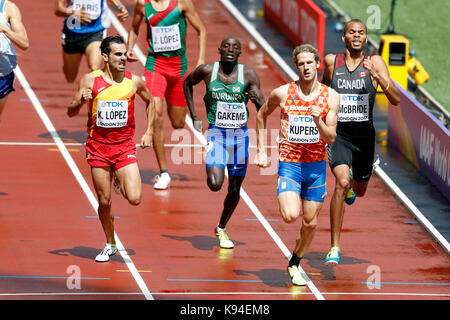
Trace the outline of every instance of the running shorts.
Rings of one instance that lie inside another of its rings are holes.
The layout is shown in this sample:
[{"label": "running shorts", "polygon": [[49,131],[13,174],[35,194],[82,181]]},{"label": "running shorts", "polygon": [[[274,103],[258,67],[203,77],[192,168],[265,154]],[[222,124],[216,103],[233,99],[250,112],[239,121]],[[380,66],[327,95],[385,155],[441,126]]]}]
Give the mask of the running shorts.
[{"label": "running shorts", "polygon": [[326,194],[326,161],[301,163],[297,162],[285,162],[279,161],[278,174],[279,175],[278,182],[277,195],[286,191],[295,191],[302,199],[320,202],[324,202]]},{"label": "running shorts", "polygon": [[338,135],[332,145],[327,147],[328,149],[328,158],[331,170],[333,170],[336,166],[344,164],[348,165],[352,170],[353,180],[360,182],[368,182],[372,174],[373,168],[375,145],[375,137],[353,139],[351,140],[340,135]]},{"label": "running shorts", "polygon": [[209,125],[207,132],[206,159],[206,168],[217,166],[225,169],[226,166],[230,175],[239,176],[245,176],[247,169],[249,153],[248,151],[249,143],[248,129],[247,126],[237,129],[226,129],[217,127],[213,125]]},{"label": "running shorts", "polygon": [[173,106],[186,107],[187,105],[184,94],[183,86],[183,82],[187,75],[182,69],[181,57],[173,57],[157,56],[155,59],[155,63],[152,71],[145,69],[145,78],[146,86],[154,97],[158,97],[162,99],[166,99],[167,103]]},{"label": "running shorts", "polygon": [[2,99],[8,95],[10,93],[15,90],[13,85],[14,85],[15,76],[14,72],[12,72],[6,76],[0,77],[0,99]]},{"label": "running shorts", "polygon": [[133,163],[137,163],[136,150],[136,144],[133,139],[129,139],[117,144],[105,144],[89,138],[86,141],[86,157],[88,164],[92,167],[111,167],[114,171]]},{"label": "running shorts", "polygon": [[90,43],[97,41],[102,41],[106,36],[106,29],[91,33],[87,33],[81,34],[72,32],[68,27],[64,24],[62,35],[62,46],[64,51],[68,54],[72,54],[79,53],[84,54],[87,47]]}]

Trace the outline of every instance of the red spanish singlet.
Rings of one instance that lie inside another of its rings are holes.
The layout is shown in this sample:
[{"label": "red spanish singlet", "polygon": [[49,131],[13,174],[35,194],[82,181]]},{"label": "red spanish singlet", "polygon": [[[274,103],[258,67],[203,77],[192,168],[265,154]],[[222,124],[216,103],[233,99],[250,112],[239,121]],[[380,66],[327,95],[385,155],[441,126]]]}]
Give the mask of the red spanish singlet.
[{"label": "red spanish singlet", "polygon": [[90,138],[99,142],[110,144],[119,143],[128,139],[132,139],[135,131],[134,104],[135,93],[133,89],[132,78],[132,74],[126,70],[123,80],[120,84],[111,84],[105,81],[101,70],[97,70],[92,72],[95,77],[92,92],[92,98],[89,102],[88,109],[88,116],[87,131]]}]

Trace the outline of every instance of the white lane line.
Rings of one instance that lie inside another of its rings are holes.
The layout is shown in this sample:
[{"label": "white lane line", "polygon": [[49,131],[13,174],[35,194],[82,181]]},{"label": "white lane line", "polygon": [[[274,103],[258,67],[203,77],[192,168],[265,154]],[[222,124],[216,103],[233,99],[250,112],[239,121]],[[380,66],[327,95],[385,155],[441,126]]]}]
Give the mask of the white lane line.
[{"label": "white lane line", "polygon": [[[261,35],[236,8],[229,0],[219,0],[233,15],[238,22],[249,31],[250,35],[257,41],[262,49],[266,51],[284,72],[293,80],[297,80],[299,75],[288,65],[284,61],[267,42]],[[407,207],[414,216],[421,222],[424,227],[441,246],[450,256],[449,245],[447,241],[414,205],[381,168],[377,166],[375,172],[379,178],[383,180],[389,189],[396,194]]]},{"label": "white lane line", "polygon": [[[242,187],[241,188],[240,195],[269,234],[284,254],[286,258],[290,258],[291,254],[288,249],[273,229],[269,223],[261,213]],[[306,284],[314,294],[318,300],[325,300],[317,288],[309,278],[304,270],[299,266],[300,271],[307,282]],[[110,17],[114,26],[124,39],[127,39],[128,35],[122,25],[112,12],[110,10]],[[206,145],[206,139],[202,134],[193,128],[192,120],[187,113],[186,115],[186,123],[197,138],[205,147]],[[145,67],[145,56],[137,45],[137,43],[133,49],[141,62]],[[231,3],[227,2],[235,11],[238,11]],[[270,45],[266,43],[267,48],[271,48],[274,51]],[[253,32],[258,33],[255,29]],[[227,171],[226,176],[228,177]]]},{"label": "white lane line", "polygon": [[[172,292],[174,293],[166,292],[153,292],[153,295],[164,295],[168,296],[173,295],[183,295],[187,296],[194,295],[212,296],[217,295],[247,295],[254,296],[258,295],[262,296],[281,295],[289,295],[293,296],[308,295],[313,295],[313,292]],[[99,296],[104,295],[109,296],[132,295],[139,296],[143,294],[140,292],[126,292],[122,293],[118,292],[105,292],[103,293],[99,292],[95,293],[83,292],[64,292],[62,293],[0,293],[0,296],[58,296]],[[322,292],[323,295],[334,295],[361,296],[359,295],[368,296],[412,296],[435,297],[450,297],[450,294],[442,293],[407,293],[395,292],[391,293],[379,292]]]},{"label": "white lane line", "polygon": [[[63,157],[88,199],[95,212],[97,212],[98,206],[99,206],[97,200],[86,181],[82,175],[52,123],[34,92],[26,79],[18,65],[14,71],[17,77],[36,111],[55,142]],[[145,283],[140,275],[131,259],[128,255],[124,247],[116,233],[114,233],[116,240],[116,244],[122,257],[146,299],[153,300],[153,298]]]}]

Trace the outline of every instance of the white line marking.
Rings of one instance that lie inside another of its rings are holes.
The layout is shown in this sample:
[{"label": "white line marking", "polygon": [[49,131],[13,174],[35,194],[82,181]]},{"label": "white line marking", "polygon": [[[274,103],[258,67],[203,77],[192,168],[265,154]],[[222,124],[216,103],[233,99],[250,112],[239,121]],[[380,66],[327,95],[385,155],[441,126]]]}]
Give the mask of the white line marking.
[{"label": "white line marking", "polygon": [[[270,295],[313,295],[313,292],[172,292],[174,293],[166,292],[153,292],[153,295],[252,295],[250,296],[259,295],[263,296]],[[66,292],[62,293],[0,293],[0,296],[72,296],[107,295],[144,295],[140,292],[126,292],[122,293],[118,292],[91,293],[85,292]],[[418,293],[401,293],[365,292],[358,293],[354,292],[322,292],[323,295],[351,295],[396,296],[417,296],[450,297],[450,294]]]},{"label": "white line marking", "polygon": [[[291,254],[287,248],[278,236],[269,223],[261,213],[242,187],[241,188],[240,195],[278,246],[288,260]],[[278,55],[271,47],[248,22],[230,2],[221,0],[225,7],[234,15],[240,17],[238,19],[244,26],[251,35],[259,35],[260,40],[265,42],[263,49],[264,48],[271,51],[273,55]],[[299,270],[307,281],[307,285],[314,294],[318,300],[325,300],[318,290],[309,278],[304,270],[299,265]],[[193,128],[192,120],[187,113],[186,115],[186,123],[197,138],[205,147],[206,145],[206,139],[202,134]],[[125,30],[114,14],[110,11],[110,16],[113,24],[122,36],[127,40],[127,35]],[[145,66],[145,57],[137,44],[133,48],[141,63]],[[225,172],[227,179],[228,177],[227,171]],[[282,59],[278,56],[281,64]]]},{"label": "white line marking", "polygon": [[[87,197],[95,212],[97,212],[98,204],[97,200],[88,185],[63,142],[34,92],[31,88],[20,68],[16,66],[15,73],[27,95],[31,99],[32,104],[48,131],[51,135],[62,155],[81,187]],[[125,249],[116,233],[114,233],[116,240],[118,249],[121,250],[121,255],[126,264],[141,290],[147,299],[153,300],[153,298],[145,283],[134,265],[131,259],[126,252]]]}]

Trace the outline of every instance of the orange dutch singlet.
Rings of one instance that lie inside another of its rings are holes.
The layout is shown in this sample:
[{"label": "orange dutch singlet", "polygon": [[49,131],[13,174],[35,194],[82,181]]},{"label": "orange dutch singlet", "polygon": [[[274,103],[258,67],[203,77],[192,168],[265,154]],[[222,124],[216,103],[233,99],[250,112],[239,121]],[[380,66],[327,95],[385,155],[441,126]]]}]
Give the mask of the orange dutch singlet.
[{"label": "orange dutch singlet", "polygon": [[299,96],[296,82],[289,83],[287,98],[285,104],[281,110],[281,124],[279,140],[279,161],[284,162],[297,162],[302,163],[323,161],[326,160],[326,152],[324,140],[320,137],[318,129],[314,122],[309,110],[309,106],[316,105],[323,107],[321,117],[324,122],[329,109],[328,96],[329,98],[329,88],[319,82],[320,87],[318,96],[313,101],[304,101]]},{"label": "orange dutch singlet", "polygon": [[134,103],[135,93],[133,89],[132,76],[131,72],[125,71],[124,78],[120,84],[111,84],[105,81],[100,70],[96,70],[92,72],[95,77],[92,92],[92,98],[89,102],[88,109],[88,115],[87,132],[90,138],[101,143],[113,144],[122,142],[133,138],[135,130]]}]

